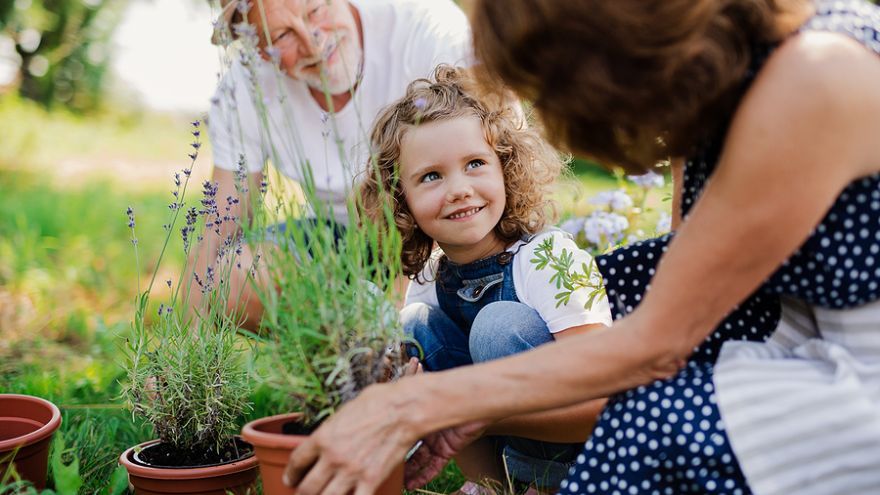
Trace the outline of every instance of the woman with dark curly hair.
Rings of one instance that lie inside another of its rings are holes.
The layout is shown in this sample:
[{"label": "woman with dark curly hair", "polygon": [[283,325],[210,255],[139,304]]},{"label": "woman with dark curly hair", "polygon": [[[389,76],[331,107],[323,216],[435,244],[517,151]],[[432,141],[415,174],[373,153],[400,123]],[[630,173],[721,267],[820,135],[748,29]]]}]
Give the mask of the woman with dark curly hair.
[{"label": "woman with dark curly hair", "polygon": [[[880,486],[880,156],[880,8],[862,0],[477,0],[472,18],[476,54],[491,81],[501,81],[534,103],[551,137],[573,151],[638,173],[667,157],[685,158],[677,195],[682,215],[674,237],[620,252],[637,271],[642,257],[658,259],[623,302],[625,315],[610,327],[490,363],[409,378],[369,389],[335,415],[292,456],[287,476],[304,494],[369,493],[418,438],[425,442],[408,465],[410,487],[428,479],[482,428],[502,418],[558,408],[603,396],[612,396],[560,491],[567,493],[668,493],[789,494],[869,493]],[[728,315],[753,293],[782,307],[781,323],[768,341],[718,341],[716,336],[741,323]],[[715,338],[708,353],[693,351]]]},{"label": "woman with dark curly hair", "polygon": [[[383,203],[390,196],[394,226],[402,236],[403,273],[412,279],[401,316],[404,328],[421,349],[413,349],[427,371],[439,371],[504,357],[611,324],[611,313],[604,297],[585,309],[588,293],[577,293],[565,304],[557,305],[554,296],[557,289],[550,270],[538,270],[532,261],[539,246],[550,241],[557,256],[566,250],[578,266],[592,263],[590,255],[579,249],[568,235],[557,229],[544,229],[550,210],[546,190],[563,168],[560,158],[534,128],[526,127],[518,105],[498,98],[481,98],[466,70],[440,65],[432,80],[422,78],[410,84],[404,96],[381,112],[371,133],[372,158],[358,196],[368,216],[380,225],[388,221]],[[526,484],[555,488],[562,481],[587,437],[604,402],[598,399],[560,418],[511,418],[488,429],[483,437],[456,455],[457,464],[471,481],[489,478],[502,482],[508,476]],[[477,491],[476,485],[468,483],[462,491]],[[556,435],[544,434],[549,426]]]}]

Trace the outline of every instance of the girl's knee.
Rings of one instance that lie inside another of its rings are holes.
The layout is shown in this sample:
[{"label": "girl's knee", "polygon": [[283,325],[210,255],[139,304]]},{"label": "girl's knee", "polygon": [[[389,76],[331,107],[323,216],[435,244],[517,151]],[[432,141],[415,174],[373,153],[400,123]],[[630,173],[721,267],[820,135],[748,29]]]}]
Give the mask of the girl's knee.
[{"label": "girl's knee", "polygon": [[416,325],[427,323],[429,319],[432,308],[427,304],[421,302],[417,302],[406,305],[400,312],[401,323],[405,330]]},{"label": "girl's knee", "polygon": [[469,339],[469,345],[473,362],[481,362],[500,358],[528,350],[553,340],[546,324],[536,310],[524,304],[511,301],[498,301],[485,306],[479,313],[473,322]]}]

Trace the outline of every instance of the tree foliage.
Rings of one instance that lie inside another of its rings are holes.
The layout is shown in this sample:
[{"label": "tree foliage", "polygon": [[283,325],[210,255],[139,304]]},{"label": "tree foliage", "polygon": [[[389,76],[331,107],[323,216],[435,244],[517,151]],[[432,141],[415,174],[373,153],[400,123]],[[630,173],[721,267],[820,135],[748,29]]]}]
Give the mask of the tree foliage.
[{"label": "tree foliage", "polygon": [[14,42],[15,60],[18,64],[17,88],[20,95],[39,102],[48,108],[59,105],[81,112],[92,110],[100,105],[104,81],[111,54],[111,39],[126,2],[122,0],[1,0],[0,9],[0,37]]}]

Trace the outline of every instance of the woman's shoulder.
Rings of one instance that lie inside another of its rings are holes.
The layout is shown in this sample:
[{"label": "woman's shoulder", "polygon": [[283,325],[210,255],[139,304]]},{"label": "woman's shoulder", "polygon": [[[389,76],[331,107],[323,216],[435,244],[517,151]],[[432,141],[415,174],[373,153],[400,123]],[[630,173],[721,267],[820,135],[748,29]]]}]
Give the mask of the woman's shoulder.
[{"label": "woman's shoulder", "polygon": [[[737,110],[731,130],[761,129],[765,138],[771,142],[790,142],[798,136],[840,136],[836,143],[847,146],[849,155],[861,153],[858,149],[868,150],[875,138],[861,139],[865,132],[877,127],[877,117],[880,113],[880,94],[876,90],[880,82],[880,57],[852,38],[837,32],[806,30],[786,40],[771,55]],[[851,177],[873,173],[873,169],[865,168],[863,157],[855,157],[851,162],[858,170],[848,170],[845,175]],[[807,147],[823,146],[822,142],[813,139],[802,142]]]},{"label": "woman's shoulder", "polygon": [[[848,91],[866,92],[875,90],[877,81],[870,77],[880,71],[880,42],[874,50],[845,32],[813,29],[805,29],[786,40],[773,52],[756,80],[755,90],[771,91],[775,90],[791,92],[790,98],[813,99],[836,99],[841,102],[853,97]],[[790,91],[794,85],[798,90]]]}]

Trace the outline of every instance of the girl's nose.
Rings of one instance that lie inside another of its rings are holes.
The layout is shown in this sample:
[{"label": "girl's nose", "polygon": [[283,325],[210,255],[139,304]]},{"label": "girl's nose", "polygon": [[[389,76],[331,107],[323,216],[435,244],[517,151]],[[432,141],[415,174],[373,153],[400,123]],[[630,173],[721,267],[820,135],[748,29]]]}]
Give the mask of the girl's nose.
[{"label": "girl's nose", "polygon": [[447,193],[447,201],[452,202],[471,197],[473,194],[473,187],[466,181],[461,180],[450,183]]}]

